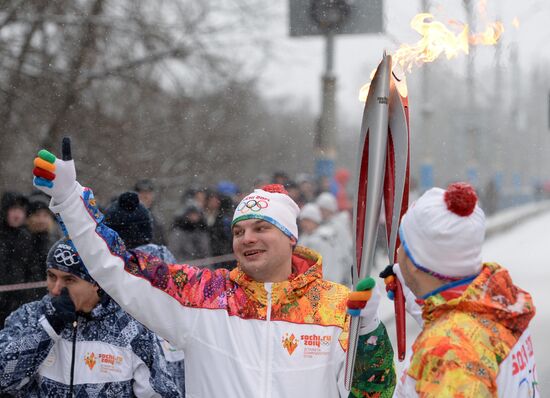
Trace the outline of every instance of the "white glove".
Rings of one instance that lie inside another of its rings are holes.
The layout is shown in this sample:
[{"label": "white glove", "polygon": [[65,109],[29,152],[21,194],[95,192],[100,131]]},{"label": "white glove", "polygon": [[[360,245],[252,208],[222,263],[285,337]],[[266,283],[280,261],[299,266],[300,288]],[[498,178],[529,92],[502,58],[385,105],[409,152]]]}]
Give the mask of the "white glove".
[{"label": "white glove", "polygon": [[75,166],[71,154],[70,140],[64,137],[62,145],[62,155],[64,160],[58,159],[51,153],[44,149],[40,150],[34,161],[35,168],[33,170],[34,177],[33,182],[34,186],[43,192],[52,197],[54,203],[57,204],[64,202],[77,187]]}]

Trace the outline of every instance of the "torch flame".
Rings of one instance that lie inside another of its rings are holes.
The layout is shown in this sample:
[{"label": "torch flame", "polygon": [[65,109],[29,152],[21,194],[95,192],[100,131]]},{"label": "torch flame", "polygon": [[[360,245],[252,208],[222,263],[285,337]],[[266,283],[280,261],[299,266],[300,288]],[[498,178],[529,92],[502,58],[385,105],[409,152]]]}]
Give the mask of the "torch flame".
[{"label": "torch flame", "polygon": [[498,41],[500,37],[504,30],[504,27],[502,23],[497,21],[491,24],[486,28],[484,32],[479,33],[475,34],[470,37],[469,42],[472,45],[495,45]]},{"label": "torch flame", "polygon": [[[504,30],[503,24],[499,21],[488,24],[484,32],[470,34],[468,25],[455,21],[449,23],[459,29],[456,33],[441,22],[435,20],[434,15],[427,13],[419,13],[411,21],[411,27],[423,37],[415,45],[402,44],[392,57],[393,63],[392,68],[399,66],[402,71],[410,73],[415,66],[434,61],[442,55],[449,59],[457,57],[460,53],[469,54],[469,46],[486,45],[493,45],[497,43]],[[370,83],[360,89],[359,99],[364,102],[366,100]],[[371,81],[375,72],[371,73]]]},{"label": "torch flame", "polygon": [[415,16],[411,22],[411,27],[423,37],[415,45],[402,44],[393,57],[394,63],[400,65],[403,70],[411,73],[413,66],[435,61],[442,53],[449,59],[456,57],[461,51],[467,54],[469,50],[468,45],[468,26],[464,25],[461,32],[455,34],[442,23],[434,20],[433,14],[422,13]]}]

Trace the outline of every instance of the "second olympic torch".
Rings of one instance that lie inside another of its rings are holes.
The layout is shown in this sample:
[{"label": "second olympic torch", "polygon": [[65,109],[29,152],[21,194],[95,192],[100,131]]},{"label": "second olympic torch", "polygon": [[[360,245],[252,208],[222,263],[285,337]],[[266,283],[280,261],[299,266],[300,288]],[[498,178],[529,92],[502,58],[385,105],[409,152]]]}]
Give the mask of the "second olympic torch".
[{"label": "second olympic torch", "polygon": [[[406,210],[408,201],[409,151],[408,97],[400,94],[397,85],[401,83],[392,72],[392,60],[390,55],[384,54],[372,80],[365,105],[360,136],[354,211],[354,230],[355,234],[354,249],[353,285],[370,274],[373,267],[378,225],[383,201],[386,219],[386,235],[388,242],[388,259],[391,264],[395,263],[398,240],[398,228],[400,219]],[[345,369],[345,383],[347,390],[351,389],[360,325],[360,317],[352,317],[349,332],[348,348]],[[401,286],[396,279],[394,288],[398,350],[398,358],[403,361],[405,354],[405,323],[404,300]]]}]

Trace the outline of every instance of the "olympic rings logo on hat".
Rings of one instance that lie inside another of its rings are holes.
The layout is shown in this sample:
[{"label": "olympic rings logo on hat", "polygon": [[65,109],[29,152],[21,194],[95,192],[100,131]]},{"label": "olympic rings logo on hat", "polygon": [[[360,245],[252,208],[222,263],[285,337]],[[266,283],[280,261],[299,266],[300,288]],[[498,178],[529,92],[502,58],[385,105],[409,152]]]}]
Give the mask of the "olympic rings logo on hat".
[{"label": "olympic rings logo on hat", "polygon": [[79,259],[78,258],[75,254],[68,250],[60,248],[57,248],[54,253],[54,257],[55,261],[59,264],[61,264],[67,267],[71,267],[78,264],[79,263]]},{"label": "olympic rings logo on hat", "polygon": [[251,199],[251,200],[241,202],[241,204],[237,207],[237,211],[238,211],[243,214],[245,214],[249,212],[250,211],[254,212],[258,212],[268,207],[268,203],[267,201],[262,199],[260,200],[255,200]]}]

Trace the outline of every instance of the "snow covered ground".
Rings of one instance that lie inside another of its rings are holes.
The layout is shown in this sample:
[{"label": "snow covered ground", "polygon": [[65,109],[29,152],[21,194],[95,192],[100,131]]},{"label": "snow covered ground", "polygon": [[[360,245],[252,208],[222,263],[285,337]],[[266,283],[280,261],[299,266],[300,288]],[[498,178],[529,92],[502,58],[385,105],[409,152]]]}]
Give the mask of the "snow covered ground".
[{"label": "snow covered ground", "polygon": [[[483,260],[497,262],[508,269],[513,279],[517,285],[531,293],[537,310],[537,314],[531,324],[537,363],[537,371],[541,395],[550,394],[550,312],[548,308],[550,304],[550,211],[546,211],[532,217],[519,221],[513,226],[500,233],[495,231],[486,241],[483,250]],[[393,321],[393,307],[391,301],[383,299],[381,305],[381,318],[386,324],[393,343],[395,343],[395,325]],[[410,346],[419,330],[414,320],[407,315],[407,345]],[[523,210],[519,210],[516,216],[520,216]]]}]

